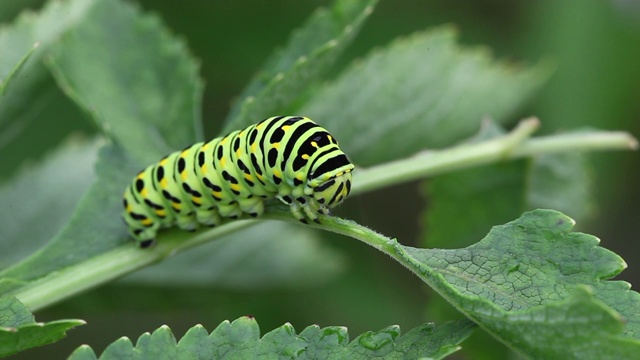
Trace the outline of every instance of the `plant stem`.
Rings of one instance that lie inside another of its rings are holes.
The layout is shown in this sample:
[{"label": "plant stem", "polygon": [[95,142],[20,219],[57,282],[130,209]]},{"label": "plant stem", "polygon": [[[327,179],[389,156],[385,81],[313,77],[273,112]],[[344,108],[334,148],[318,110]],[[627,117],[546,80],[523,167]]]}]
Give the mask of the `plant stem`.
[{"label": "plant stem", "polygon": [[628,133],[622,132],[592,131],[580,133],[571,133],[554,135],[531,139],[527,138],[537,129],[539,123],[534,117],[523,121],[510,133],[497,138],[482,142],[465,144],[443,150],[422,152],[414,156],[365,169],[357,168],[354,174],[352,194],[358,194],[367,192],[392,185],[440,174],[495,162],[552,153],[598,151],[609,150],[629,150],[638,148],[638,141]]},{"label": "plant stem", "polygon": [[[391,185],[461,169],[499,161],[549,153],[623,149],[633,149],[637,147],[637,141],[627,133],[594,131],[581,133],[555,135],[532,139],[528,137],[539,127],[539,120],[533,118],[522,121],[511,133],[490,140],[466,144],[439,151],[424,152],[408,158],[366,169],[358,169],[354,174],[353,193],[362,193]],[[178,231],[164,231],[159,242],[154,248],[141,250],[133,244],[122,247],[48,275],[4,296],[15,296],[34,311],[88,289],[122,276],[135,270],[159,261],[178,252],[256,223],[256,220],[236,220],[222,226],[193,233]],[[353,237],[391,255],[391,240],[353,223],[340,219],[331,219],[326,224],[313,226]],[[285,205],[268,206],[264,218],[294,221]]]},{"label": "plant stem", "polygon": [[230,222],[224,226],[189,234],[189,240],[183,240],[186,233],[179,231],[170,231],[163,235],[163,240],[150,249],[140,249],[133,242],[129,245],[120,247],[62,270],[52,273],[29,284],[19,289],[15,293],[3,294],[3,296],[15,296],[33,312],[76,294],[120,277],[133,271],[159,261],[180,251],[225,235],[256,223],[258,220],[241,220]]}]

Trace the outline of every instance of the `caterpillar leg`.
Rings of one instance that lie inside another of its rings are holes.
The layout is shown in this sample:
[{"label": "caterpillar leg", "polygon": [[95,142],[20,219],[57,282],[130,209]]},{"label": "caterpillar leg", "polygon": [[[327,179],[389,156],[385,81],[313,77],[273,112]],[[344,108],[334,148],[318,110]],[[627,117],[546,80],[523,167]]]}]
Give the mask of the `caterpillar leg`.
[{"label": "caterpillar leg", "polygon": [[140,248],[147,248],[151,246],[155,243],[155,239],[159,226],[152,226],[154,227],[136,228],[129,228],[129,232],[134,239],[135,239],[137,243]]},{"label": "caterpillar leg", "polygon": [[195,231],[198,227],[198,223],[196,219],[193,215],[193,213],[186,215],[178,214],[176,217],[176,225],[181,229],[187,231]]},{"label": "caterpillar leg", "polygon": [[239,218],[242,214],[243,212],[241,208],[238,203],[239,202],[234,201],[229,204],[225,205],[219,205],[218,208],[219,213],[221,217],[229,218],[234,219]]},{"label": "caterpillar leg", "polygon": [[[310,197],[306,196],[302,196],[293,200],[289,197],[283,197],[282,201],[289,204],[292,213],[294,217],[303,223],[307,224],[309,219],[314,222],[320,223],[318,216],[318,212],[321,212],[323,206],[319,204],[316,200]],[[288,203],[287,200],[292,200]]]},{"label": "caterpillar leg", "polygon": [[291,213],[296,219],[305,224],[309,224],[302,210],[300,209],[302,208],[299,203],[294,201],[289,204]]},{"label": "caterpillar leg", "polygon": [[309,197],[306,199],[306,203],[302,205],[302,207],[304,211],[308,218],[315,222],[319,224],[320,222],[318,218],[318,212],[322,213],[321,210],[323,207],[313,198]]},{"label": "caterpillar leg", "polygon": [[212,227],[217,225],[221,223],[221,218],[216,207],[206,210],[198,210],[196,213],[197,221],[202,224]]},{"label": "caterpillar leg", "polygon": [[156,243],[155,239],[146,239],[148,240],[140,241],[138,244],[141,249],[143,249],[151,247]]},{"label": "caterpillar leg", "polygon": [[264,200],[258,197],[254,197],[254,198],[239,200],[239,205],[243,212],[248,214],[253,217],[258,217],[264,213]]}]

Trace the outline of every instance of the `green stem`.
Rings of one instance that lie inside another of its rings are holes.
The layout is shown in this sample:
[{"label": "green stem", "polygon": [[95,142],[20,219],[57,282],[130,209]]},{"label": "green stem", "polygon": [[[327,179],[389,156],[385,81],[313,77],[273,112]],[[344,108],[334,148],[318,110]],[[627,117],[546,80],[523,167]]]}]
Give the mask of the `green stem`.
[{"label": "green stem", "polygon": [[257,220],[242,220],[230,222],[224,226],[192,234],[188,241],[183,240],[185,233],[177,231],[170,231],[164,234],[162,241],[150,249],[140,249],[133,243],[110,251],[77,264],[55,272],[28,284],[14,293],[4,294],[8,296],[15,296],[33,311],[40,309],[76,294],[113,280],[133,271],[159,261],[180,251],[228,234],[258,222]]},{"label": "green stem", "polygon": [[[638,144],[630,135],[620,132],[591,132],[579,134],[556,135],[533,139],[527,139],[540,126],[537,119],[523,120],[511,133],[486,141],[470,143],[439,151],[424,152],[408,158],[366,169],[358,168],[354,175],[353,193],[362,193],[395,184],[488,163],[548,153],[621,149],[634,149]],[[90,288],[94,287],[161,260],[176,253],[256,223],[256,220],[237,220],[213,229],[203,230],[194,234],[173,230],[163,232],[158,245],[150,249],[140,250],[132,243],[48,275],[10,293],[3,295],[15,296],[34,311]],[[312,225],[315,227],[337,232],[360,240],[392,256],[391,240],[353,223],[332,217],[324,225]],[[294,221],[285,205],[269,206],[264,218]]]},{"label": "green stem", "polygon": [[531,139],[526,138],[539,127],[537,119],[532,118],[523,121],[509,134],[491,140],[475,143],[469,143],[438,151],[425,151],[411,157],[365,169],[357,168],[354,172],[354,177],[352,194],[359,194],[396,184],[407,182],[457,170],[486,164],[501,161],[552,153],[597,151],[612,150],[629,150],[638,148],[638,141],[626,132],[593,131],[581,133],[571,133],[554,135]]}]

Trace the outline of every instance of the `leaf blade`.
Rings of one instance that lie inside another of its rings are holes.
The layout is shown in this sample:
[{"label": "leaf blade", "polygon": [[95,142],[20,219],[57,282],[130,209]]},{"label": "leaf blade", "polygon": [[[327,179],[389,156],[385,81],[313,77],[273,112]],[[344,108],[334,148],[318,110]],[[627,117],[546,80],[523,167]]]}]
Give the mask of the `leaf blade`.
[{"label": "leaf blade", "polygon": [[302,27],[294,32],[285,48],[270,56],[261,70],[249,83],[227,117],[222,133],[245,127],[264,118],[289,109],[294,102],[327,70],[350,42],[364,22],[372,12],[377,0],[338,1],[333,4],[330,10],[320,9],[315,12]]},{"label": "leaf blade", "polygon": [[81,320],[59,320],[46,323],[36,323],[34,317],[24,305],[14,298],[0,297],[0,357],[11,355],[21,351],[55,342],[66,336],[66,331],[78,326],[86,323]]},{"label": "leaf blade", "polygon": [[[200,139],[202,135],[200,116],[202,91],[202,83],[197,74],[198,68],[197,62],[189,56],[184,43],[173,36],[156,16],[142,13],[137,7],[121,1],[100,2],[88,12],[84,21],[69,31],[53,49],[47,63],[60,86],[81,108],[85,109],[107,135],[142,165],[152,162],[169,152],[179,149]],[[118,29],[118,34],[113,34],[113,29]],[[148,54],[154,55],[150,60]]]},{"label": "leaf blade", "polygon": [[[550,358],[584,356],[583,348],[597,349],[618,356],[640,350],[640,341],[634,341],[628,336],[637,336],[638,319],[637,310],[640,306],[640,294],[629,290],[628,284],[615,281],[603,281],[619,273],[626,265],[619,256],[608,250],[598,247],[599,240],[591,235],[572,232],[574,221],[559,212],[548,210],[536,210],[523,214],[519,219],[493,229],[482,241],[466,248],[452,250],[420,249],[393,245],[395,251],[415,267],[414,271],[456,307],[503,342],[527,355]],[[607,329],[606,338],[612,345],[603,350],[598,336],[592,337],[603,327]],[[522,328],[528,318],[530,326],[539,328],[538,334],[555,334],[555,336],[531,336]],[[555,309],[559,315],[546,323],[540,319],[550,320],[544,314]],[[576,342],[560,334],[576,334]],[[585,284],[593,289],[593,296],[584,288]],[[620,314],[626,319],[626,328],[622,323]]]},{"label": "leaf blade", "polygon": [[[428,357],[434,359],[441,359],[459,348],[458,344],[470,335],[475,328],[473,323],[466,320],[448,323],[438,327],[428,323],[418,327],[401,337],[398,326],[393,326],[374,332],[368,332],[349,342],[346,327],[329,327],[320,329],[316,324],[308,327],[298,334],[288,323],[267,333],[260,337],[260,330],[255,319],[251,317],[241,317],[232,322],[224,321],[209,334],[200,324],[192,327],[177,344],[169,328],[164,326],[155,330],[152,334],[146,333],[141,336],[134,347],[129,339],[122,338],[108,346],[99,359],[124,358],[155,358],[161,354],[161,358],[172,358],[178,355],[190,358],[204,359],[215,358],[289,358],[312,359],[322,358],[343,359],[367,359],[381,355],[388,359],[415,359]],[[88,346],[79,347],[70,357],[71,360],[95,359],[95,355]]]},{"label": "leaf blade", "polygon": [[503,124],[523,102],[531,96],[548,77],[549,69],[545,63],[534,67],[516,67],[495,61],[482,49],[465,49],[456,44],[456,32],[450,27],[442,27],[415,34],[410,37],[398,40],[383,48],[372,53],[346,70],[334,81],[321,90],[300,111],[319,121],[336,136],[347,154],[358,164],[366,166],[410,155],[424,148],[440,148],[469,136],[478,129],[482,118],[488,114]]}]

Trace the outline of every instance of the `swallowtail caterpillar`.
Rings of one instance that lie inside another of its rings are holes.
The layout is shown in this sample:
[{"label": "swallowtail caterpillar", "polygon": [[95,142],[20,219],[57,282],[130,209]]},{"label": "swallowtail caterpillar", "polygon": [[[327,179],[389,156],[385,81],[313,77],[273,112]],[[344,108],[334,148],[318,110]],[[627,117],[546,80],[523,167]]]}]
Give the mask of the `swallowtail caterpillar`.
[{"label": "swallowtail caterpillar", "polygon": [[189,231],[196,230],[200,225],[215,226],[220,224],[222,218],[237,218],[245,213],[258,218],[264,211],[264,202],[276,198],[289,205],[293,216],[304,223],[311,221],[319,222],[318,213],[329,214],[329,209],[341,203],[349,194],[351,187],[351,173],[354,167],[340,148],[336,140],[324,129],[307,117],[293,116],[279,116],[266,119],[258,123],[207,142],[200,142],[166,156],[158,162],[147,167],[136,175],[125,191],[123,217],[131,235],[143,249],[154,242],[159,229],[176,225],[180,228]]}]

